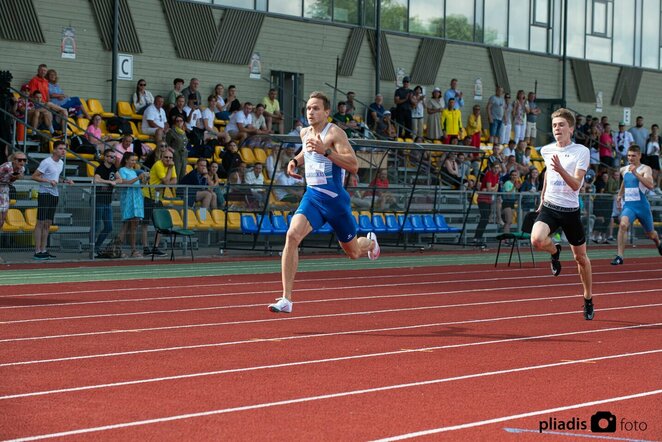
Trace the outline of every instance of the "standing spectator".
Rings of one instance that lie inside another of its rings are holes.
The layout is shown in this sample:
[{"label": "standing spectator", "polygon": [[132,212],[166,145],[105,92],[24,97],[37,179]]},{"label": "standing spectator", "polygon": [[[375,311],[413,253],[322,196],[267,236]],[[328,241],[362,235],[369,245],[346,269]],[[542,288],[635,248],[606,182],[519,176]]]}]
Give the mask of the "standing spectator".
[{"label": "standing spectator", "polygon": [[574,142],[578,144],[586,145],[587,138],[587,134],[584,129],[587,126],[583,122],[583,118],[581,115],[577,115],[576,120],[576,125],[574,133]]},{"label": "standing spectator", "polygon": [[[1,229],[5,221],[7,213],[9,209],[10,199],[10,185],[17,180],[24,178],[25,166],[27,159],[25,152],[17,151],[9,156],[9,161],[0,166],[0,229]],[[0,264],[5,263],[4,259],[0,257]]]},{"label": "standing spectator", "polygon": [[383,115],[386,110],[383,105],[383,97],[380,93],[375,96],[374,102],[369,105],[367,115],[367,124],[370,130],[376,132],[378,128],[378,124],[382,119]]},{"label": "standing spectator", "polygon": [[167,148],[169,146],[173,149],[175,169],[177,176],[184,176],[186,168],[188,156],[188,139],[185,128],[186,129],[183,117],[179,116],[176,116],[173,124],[166,134],[165,143],[160,143],[159,146],[163,146]]},{"label": "standing spectator", "polygon": [[478,196],[477,201],[480,214],[480,219],[474,235],[473,242],[476,245],[484,243],[483,236],[491,214],[494,200],[494,196],[493,192],[497,191],[499,183],[500,169],[500,163],[496,161],[491,164],[490,169],[485,173],[481,181],[480,188],[481,192]]},{"label": "standing spectator", "polygon": [[510,93],[505,93],[504,98],[504,111],[502,123],[502,127],[500,135],[500,144],[507,144],[510,140],[511,133],[512,129],[513,113],[514,104],[512,103]]},{"label": "standing spectator", "polygon": [[644,127],[644,120],[642,116],[637,116],[635,122],[635,126],[630,128],[629,131],[632,135],[634,140],[634,144],[636,144],[639,146],[645,146],[649,135],[648,129]]},{"label": "standing spectator", "polygon": [[143,114],[149,106],[150,106],[154,103],[155,99],[150,91],[146,90],[146,82],[144,79],[140,79],[137,83],[136,90],[132,96],[132,103],[135,110],[137,114]]},{"label": "standing spectator", "polygon": [[422,86],[418,85],[414,89],[414,93],[412,97],[412,125],[413,137],[422,137],[424,130],[424,118],[425,110],[424,106],[425,96],[423,92]]},{"label": "standing spectator", "polygon": [[526,140],[528,145],[534,145],[536,141],[537,133],[537,119],[541,112],[541,111],[536,102],[535,103],[536,95],[534,92],[528,92],[528,99],[526,103]]},{"label": "standing spectator", "polygon": [[73,113],[77,116],[83,115],[85,118],[90,119],[90,116],[85,109],[79,97],[69,97],[64,94],[58,83],[58,77],[57,72],[53,69],[48,69],[46,77],[49,83],[48,89],[50,102],[60,107],[67,112],[67,116],[69,115],[69,111],[73,109]]},{"label": "standing spectator", "polygon": [[412,103],[413,91],[409,88],[410,82],[410,78],[407,76],[403,78],[402,87],[397,88],[394,95],[394,101],[396,108],[394,117],[396,123],[400,124],[399,131],[399,136],[403,138],[409,137],[411,136],[412,122],[412,109],[413,101]]},{"label": "standing spectator", "polygon": [[[113,230],[112,196],[115,186],[122,183],[122,180],[115,165],[115,154],[111,148],[104,150],[103,157],[103,162],[96,168],[94,173],[95,191],[95,216],[96,224],[95,229],[98,235],[95,241],[95,249],[98,253],[101,249],[105,240]],[[103,223],[103,230],[100,229]]]},{"label": "standing spectator", "polygon": [[53,259],[55,256],[47,252],[48,237],[58,203],[59,195],[58,183],[61,182],[68,184],[73,184],[72,180],[64,178],[60,176],[64,168],[64,164],[63,159],[66,155],[66,145],[64,141],[60,140],[54,142],[53,150],[51,156],[42,160],[39,166],[32,176],[32,180],[39,182],[37,220],[34,231],[35,253],[33,258],[39,260]]},{"label": "standing spectator", "polygon": [[121,217],[123,225],[120,231],[119,238],[120,244],[124,243],[126,233],[128,233],[131,250],[131,257],[140,257],[144,256],[136,249],[136,238],[138,225],[140,221],[144,219],[145,214],[144,209],[143,195],[140,188],[141,182],[145,182],[149,174],[145,172],[139,175],[136,169],[137,159],[137,155],[131,152],[126,152],[122,158],[119,174],[123,184],[130,186],[124,189],[120,196]]},{"label": "standing spectator", "polygon": [[164,100],[162,96],[158,95],[154,98],[154,103],[145,109],[142,124],[142,133],[149,135],[153,135],[157,143],[164,139],[165,132],[169,129],[169,125],[167,121],[167,117],[163,106]]},{"label": "standing spectator", "polygon": [[434,140],[441,140],[443,134],[441,128],[440,114],[444,107],[444,102],[441,96],[441,90],[437,87],[435,87],[432,92],[432,97],[426,101],[427,121],[427,138]]},{"label": "standing spectator", "polygon": [[458,141],[460,132],[462,128],[461,111],[455,107],[455,100],[451,98],[452,99],[447,100],[447,107],[442,111],[441,120],[441,125],[445,135],[445,144],[451,144],[453,140]]},{"label": "standing spectator", "polygon": [[[625,122],[619,122],[618,131],[612,139],[614,146],[615,153],[614,158],[614,167],[618,167],[622,164],[627,164],[627,152],[630,146],[634,143],[634,139],[631,133],[625,130]],[[605,133],[609,132],[609,124],[606,124]]]},{"label": "standing spectator", "polygon": [[481,113],[481,109],[479,104],[475,104],[472,109],[472,114],[469,115],[466,128],[467,135],[471,140],[470,145],[477,148],[480,148],[481,140],[482,124]]},{"label": "standing spectator", "polygon": [[238,111],[233,113],[227,126],[226,131],[231,138],[240,144],[250,136],[257,134],[257,130],[253,125],[252,114],[253,106],[251,102],[244,102],[243,111]]},{"label": "standing spectator", "polygon": [[502,125],[503,125],[503,119],[505,102],[503,98],[503,89],[501,86],[497,86],[495,95],[491,96],[488,101],[487,110],[489,124],[490,136],[489,142],[493,144],[499,144]]},{"label": "standing spectator", "polygon": [[524,90],[518,90],[515,102],[513,106],[514,139],[517,144],[520,141],[525,139],[526,123],[526,99],[525,95]]},{"label": "standing spectator", "polygon": [[463,92],[458,89],[458,79],[453,78],[450,83],[450,88],[444,92],[444,95],[443,95],[446,105],[450,99],[454,99],[454,109],[460,110],[464,105]]},{"label": "standing spectator", "polygon": [[619,167],[620,163],[620,159],[617,152],[615,152],[614,143],[611,133],[609,123],[605,123],[603,127],[604,129],[603,133],[599,137],[599,143],[602,148],[608,149],[615,154],[612,160],[614,164],[610,164],[607,166]]},{"label": "standing spectator", "polygon": [[162,207],[161,199],[166,186],[177,184],[177,175],[174,166],[174,159],[172,151],[168,149],[163,154],[160,160],[156,161],[150,170],[149,179],[149,187],[143,188],[144,204],[144,216],[142,226],[142,232],[143,254],[152,254],[163,257],[166,253],[158,248],[160,235],[156,232],[153,249],[149,247],[148,236],[148,227],[151,222],[152,214],[154,209]]},{"label": "standing spectator", "polygon": [[165,107],[167,111],[169,111],[176,106],[177,100],[180,96],[183,96],[182,87],[183,89],[184,80],[180,78],[175,78],[173,81],[173,90],[171,90],[165,100]]},{"label": "standing spectator", "polygon": [[182,92],[183,95],[188,98],[192,93],[195,97],[195,101],[199,103],[203,102],[201,94],[199,90],[200,82],[197,78],[191,78],[189,84]]},{"label": "standing spectator", "polygon": [[284,123],[284,117],[280,109],[280,105],[277,96],[277,92],[275,88],[271,88],[268,93],[268,96],[263,98],[262,103],[265,108],[264,113],[268,130],[269,129],[270,131],[275,123],[278,127],[278,134],[285,134]]},{"label": "standing spectator", "polygon": [[210,184],[208,180],[208,161],[204,158],[198,158],[196,164],[196,168],[184,176],[180,181],[181,185],[190,186],[181,189],[182,193],[186,192],[187,207],[193,207],[197,201],[200,203],[200,207],[206,210],[217,208],[217,201],[216,194],[209,188]]},{"label": "standing spectator", "polygon": [[641,160],[642,164],[648,165],[652,170],[655,187],[654,191],[659,194],[662,193],[660,187],[660,182],[662,175],[660,172],[660,148],[662,145],[662,138],[659,134],[659,127],[656,123],[651,126],[651,131],[647,139],[645,147],[641,149],[645,152],[645,156]]}]

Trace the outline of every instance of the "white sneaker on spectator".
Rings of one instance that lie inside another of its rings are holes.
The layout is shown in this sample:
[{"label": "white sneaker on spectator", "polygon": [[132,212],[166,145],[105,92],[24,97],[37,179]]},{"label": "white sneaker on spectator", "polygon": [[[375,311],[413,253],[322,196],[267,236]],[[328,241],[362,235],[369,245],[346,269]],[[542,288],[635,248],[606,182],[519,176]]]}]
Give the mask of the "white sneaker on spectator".
[{"label": "white sneaker on spectator", "polygon": [[276,313],[291,313],[292,309],[292,302],[286,298],[282,297],[276,299],[277,302],[268,306],[270,311]]},{"label": "white sneaker on spectator", "polygon": [[373,249],[368,251],[368,258],[371,260],[376,260],[379,258],[380,254],[380,247],[378,243],[376,235],[374,232],[371,232],[367,234],[367,238],[372,241],[374,242],[374,247]]}]

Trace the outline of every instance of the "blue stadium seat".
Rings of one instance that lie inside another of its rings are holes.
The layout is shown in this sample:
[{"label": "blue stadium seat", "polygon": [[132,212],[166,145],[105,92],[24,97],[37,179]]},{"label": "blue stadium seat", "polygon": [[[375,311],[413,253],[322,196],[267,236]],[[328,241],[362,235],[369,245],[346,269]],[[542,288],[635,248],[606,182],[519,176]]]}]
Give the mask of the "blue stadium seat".
[{"label": "blue stadium seat", "polygon": [[[263,217],[262,215],[257,215],[256,218],[256,223],[258,227],[260,227],[260,232],[266,234],[268,234],[277,233],[274,228],[272,224],[268,215],[267,215]],[[260,222],[260,221],[262,218],[262,222],[260,226]]]},{"label": "blue stadium seat", "polygon": [[271,220],[274,234],[275,233],[280,234],[284,234],[288,231],[288,226],[286,221],[283,215],[272,215],[272,219]]},{"label": "blue stadium seat", "polygon": [[381,214],[374,214],[373,212],[372,219],[373,232],[378,233],[383,233],[387,232],[387,228],[383,217]]},{"label": "blue stadium seat", "polygon": [[386,214],[385,217],[385,221],[386,227],[388,232],[395,233],[399,232],[400,231],[400,227],[394,214]]},{"label": "blue stadium seat", "polygon": [[367,215],[360,215],[359,218],[359,232],[362,233],[366,233],[366,234],[374,230],[370,217]]},{"label": "blue stadium seat", "polygon": [[443,233],[456,233],[461,231],[461,229],[460,228],[450,227],[447,223],[443,215],[439,214],[436,214],[434,218],[438,228],[438,232]]},{"label": "blue stadium seat", "polygon": [[438,230],[437,226],[434,220],[434,218],[432,214],[423,214],[422,217],[422,221],[424,226],[426,230],[426,232],[433,233],[437,232]]},{"label": "blue stadium seat", "polygon": [[420,214],[409,214],[409,219],[413,228],[414,233],[423,233],[427,231],[427,230],[424,225]]},{"label": "blue stadium seat", "polygon": [[270,229],[265,226],[263,221],[262,228],[258,230],[258,224],[253,214],[241,214],[241,227],[242,233],[249,234],[257,234],[259,233],[264,234],[268,234],[272,233]]},{"label": "blue stadium seat", "polygon": [[405,220],[404,214],[398,214],[397,216],[397,220],[399,225],[403,226],[403,233],[411,233],[415,232],[414,227],[412,224],[411,219],[411,215],[408,215],[406,219]]}]

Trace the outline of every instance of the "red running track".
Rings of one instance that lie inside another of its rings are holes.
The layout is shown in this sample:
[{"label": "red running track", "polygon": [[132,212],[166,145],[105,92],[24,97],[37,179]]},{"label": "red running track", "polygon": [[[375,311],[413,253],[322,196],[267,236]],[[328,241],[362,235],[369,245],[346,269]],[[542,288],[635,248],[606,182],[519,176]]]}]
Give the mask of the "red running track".
[{"label": "red running track", "polygon": [[[293,315],[271,315],[264,306],[279,294],[279,276],[271,274],[208,279],[201,286],[193,279],[138,281],[128,290],[113,284],[57,284],[13,290],[13,296],[0,296],[0,374],[5,381],[0,386],[0,437],[7,439],[37,436],[103,440],[364,440],[419,437],[429,440],[523,440],[539,438],[540,421],[589,421],[594,412],[609,410],[617,417],[619,426],[613,437],[647,440],[662,440],[662,377],[658,374],[662,359],[662,289],[655,259],[624,266],[617,273],[607,265],[594,265],[596,320],[583,321],[578,276],[569,272],[553,279],[546,269],[500,270],[498,274],[487,266],[422,268],[334,273],[306,273],[299,276]],[[557,430],[557,438],[592,435],[590,431]],[[627,429],[633,421],[646,424],[645,430]]]}]

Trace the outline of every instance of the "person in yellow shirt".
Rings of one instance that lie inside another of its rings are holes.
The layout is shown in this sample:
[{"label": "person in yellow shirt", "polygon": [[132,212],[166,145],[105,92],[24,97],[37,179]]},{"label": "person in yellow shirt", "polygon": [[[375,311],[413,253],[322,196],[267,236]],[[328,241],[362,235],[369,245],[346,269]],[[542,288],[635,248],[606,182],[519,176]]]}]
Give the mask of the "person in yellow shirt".
[{"label": "person in yellow shirt", "polygon": [[150,171],[149,180],[149,186],[142,189],[144,198],[144,215],[142,227],[142,234],[143,252],[144,256],[153,254],[159,256],[167,255],[158,248],[159,238],[158,232],[155,237],[153,250],[149,248],[148,244],[147,233],[148,227],[152,221],[152,213],[155,208],[162,207],[161,199],[165,190],[164,186],[177,184],[177,176],[174,165],[174,155],[172,149],[169,148],[166,152],[162,154],[161,160],[155,162]]},{"label": "person in yellow shirt", "polygon": [[445,135],[445,144],[451,144],[452,139],[458,139],[460,132],[462,129],[461,113],[459,109],[454,109],[456,99],[452,98],[447,101],[447,107],[442,111],[441,118],[441,125]]},{"label": "person in yellow shirt", "polygon": [[480,146],[482,127],[481,110],[480,105],[476,104],[473,108],[472,114],[469,115],[467,124],[466,128],[467,136],[471,138],[471,142],[470,145],[480,149]]},{"label": "person in yellow shirt", "polygon": [[268,96],[263,98],[262,103],[265,107],[264,112],[264,117],[265,115],[267,129],[271,130],[273,124],[278,124],[278,134],[284,134],[284,118],[280,108],[279,102],[277,98],[277,93],[276,89],[272,88],[268,91]]}]

